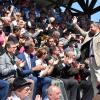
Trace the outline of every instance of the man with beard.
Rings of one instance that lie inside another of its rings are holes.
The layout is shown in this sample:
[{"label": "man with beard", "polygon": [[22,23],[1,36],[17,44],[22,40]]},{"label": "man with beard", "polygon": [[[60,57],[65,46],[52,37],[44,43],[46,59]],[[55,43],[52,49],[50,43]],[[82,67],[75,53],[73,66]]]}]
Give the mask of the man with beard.
[{"label": "man with beard", "polygon": [[[82,34],[85,38],[82,45],[81,49],[82,53],[82,58],[90,58],[89,59],[89,65],[91,73],[91,80],[93,87],[94,91],[94,95],[95,94],[98,92],[97,87],[98,86],[100,85],[100,52],[99,54],[100,50],[100,24],[96,22],[91,22],[89,31],[87,32],[83,31],[77,24],[77,19],[75,16],[73,19],[73,24],[74,28]],[[86,59],[82,59],[84,60]]]}]

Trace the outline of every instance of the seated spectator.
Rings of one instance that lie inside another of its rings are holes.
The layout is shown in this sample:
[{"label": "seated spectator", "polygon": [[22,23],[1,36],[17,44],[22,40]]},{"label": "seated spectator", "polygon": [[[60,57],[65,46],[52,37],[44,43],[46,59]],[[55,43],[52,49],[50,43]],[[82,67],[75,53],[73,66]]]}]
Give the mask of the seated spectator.
[{"label": "seated spectator", "polygon": [[60,99],[61,95],[61,91],[60,88],[55,85],[50,85],[52,86],[49,86],[47,90],[47,94],[48,98],[46,99],[43,100],[62,100]]},{"label": "seated spectator", "polygon": [[[15,42],[10,41],[8,42],[7,42],[5,47],[6,51],[3,55],[0,56],[0,79],[8,81],[8,82],[10,85],[14,82],[13,81],[17,75],[17,69],[20,65],[22,62],[21,60],[20,60],[15,56],[16,46],[14,43]],[[24,62],[23,63],[24,65]]]},{"label": "seated spectator", "polygon": [[15,14],[14,12],[14,22],[13,20],[11,24],[13,25],[11,26],[18,26],[18,21],[19,23],[20,19],[22,19],[21,15],[22,16],[20,12],[16,12]]},{"label": "seated spectator", "polygon": [[60,57],[60,51],[58,47],[56,47],[58,46],[54,47],[50,50],[51,54],[51,59],[53,59],[54,65],[54,69],[52,73],[51,74],[52,77],[59,78],[63,81],[65,87],[66,93],[68,96],[68,100],[78,100],[76,99],[77,95],[78,86],[78,82],[75,78],[74,79],[75,75],[79,72],[73,68],[72,63],[73,59],[69,58],[71,57],[66,57],[66,55],[64,55],[62,59],[62,57]]},{"label": "seated spectator", "polygon": [[49,48],[53,46],[56,46],[56,43],[53,37],[49,37],[47,40],[47,45]]},{"label": "seated spectator", "polygon": [[31,91],[31,87],[30,89],[31,82],[29,82],[22,78],[18,77],[17,79],[16,77],[13,83],[13,90],[11,95],[10,98],[9,96],[7,100],[31,100],[29,98]]},{"label": "seated spectator", "polygon": [[18,60],[15,56],[14,54],[16,49],[16,46],[12,41],[8,41],[10,42],[7,42],[5,47],[6,51],[3,55],[0,56],[0,79],[6,79],[7,80],[11,78],[15,78],[14,77],[16,73],[17,66],[16,65],[16,61]]},{"label": "seated spectator", "polygon": [[36,55],[32,55],[34,54],[34,50],[35,46],[34,42],[30,39],[31,40],[26,41],[24,47],[25,51],[22,53],[18,55],[18,57],[21,61],[22,60],[26,62],[25,64],[20,71],[20,75],[23,77],[26,77],[30,79],[34,80],[35,84],[34,82],[34,87],[35,87],[33,91],[33,100],[34,100],[35,97],[38,91],[40,85],[42,85],[42,97],[44,98],[46,95],[46,89],[48,86],[49,84],[50,86],[51,80],[49,77],[41,77],[43,78],[39,77],[38,78],[39,74],[40,71],[45,69],[45,67],[41,65],[37,65],[37,67],[35,62],[36,60]]},{"label": "seated spectator", "polygon": [[24,51],[24,45],[26,41],[30,40],[30,36],[29,33],[28,35],[26,31],[25,33],[20,35],[19,40],[19,44],[18,48],[17,48],[19,53],[25,52]]},{"label": "seated spectator", "polygon": [[38,57],[36,61],[36,65],[44,66],[45,68],[45,69],[40,71],[39,76],[39,77],[43,77],[47,76],[52,72],[53,68],[50,64],[48,66],[46,62],[47,55],[47,51],[46,47],[42,47],[38,49],[36,55],[37,53],[37,57]]},{"label": "seated spectator", "polygon": [[21,34],[25,33],[26,29],[26,22],[22,19],[20,19],[18,23],[18,27],[21,29],[20,34]]},{"label": "seated spectator", "polygon": [[1,18],[4,24],[4,28],[5,34],[7,37],[11,31],[11,27],[10,27],[12,20],[12,14],[14,6],[13,5],[9,5],[7,9],[3,11],[5,12],[4,13],[2,17]]}]

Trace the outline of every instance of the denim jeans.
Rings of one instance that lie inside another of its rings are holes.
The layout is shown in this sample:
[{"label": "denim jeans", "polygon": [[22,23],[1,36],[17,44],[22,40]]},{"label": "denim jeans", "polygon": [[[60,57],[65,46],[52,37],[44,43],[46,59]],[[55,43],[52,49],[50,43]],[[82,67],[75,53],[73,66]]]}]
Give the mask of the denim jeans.
[{"label": "denim jeans", "polygon": [[37,93],[37,91],[40,87],[41,85],[42,93],[42,98],[45,98],[46,96],[46,90],[48,87],[49,85],[50,87],[51,82],[51,78],[47,77],[42,78],[38,77],[31,77],[32,80],[34,80],[34,85],[33,96],[33,100],[34,100],[35,97]]},{"label": "denim jeans", "polygon": [[9,85],[7,81],[1,80],[0,81],[0,100],[6,100],[6,98],[8,94],[9,89]]}]

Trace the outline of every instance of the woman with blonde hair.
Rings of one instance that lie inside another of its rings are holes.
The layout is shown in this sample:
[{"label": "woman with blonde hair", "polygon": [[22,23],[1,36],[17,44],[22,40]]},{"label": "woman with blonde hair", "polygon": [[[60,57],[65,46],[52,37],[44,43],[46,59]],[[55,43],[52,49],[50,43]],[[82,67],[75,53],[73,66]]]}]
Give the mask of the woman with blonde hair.
[{"label": "woman with blonde hair", "polygon": [[36,65],[40,65],[44,66],[44,70],[43,70],[39,73],[39,77],[43,77],[48,75],[52,72],[53,68],[52,63],[54,62],[50,61],[49,60],[49,64],[48,66],[45,60],[47,57],[47,47],[42,47],[38,49],[37,52],[37,56]]}]

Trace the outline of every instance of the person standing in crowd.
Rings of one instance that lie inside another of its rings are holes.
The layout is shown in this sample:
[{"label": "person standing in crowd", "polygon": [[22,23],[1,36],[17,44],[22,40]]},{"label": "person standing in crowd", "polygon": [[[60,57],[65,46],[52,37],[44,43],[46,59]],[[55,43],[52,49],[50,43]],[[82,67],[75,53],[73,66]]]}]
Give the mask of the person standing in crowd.
[{"label": "person standing in crowd", "polygon": [[8,41],[12,41],[17,44],[16,45],[20,44],[19,43],[20,32],[20,28],[18,26],[14,26],[13,28],[13,32],[9,35],[8,40]]},{"label": "person standing in crowd", "polygon": [[85,38],[84,40],[81,48],[82,54],[83,57],[81,58],[85,57],[83,58],[89,58],[89,65],[91,72],[91,79],[94,90],[94,94],[96,94],[98,92],[97,87],[99,84],[100,86],[100,52],[99,54],[100,50],[100,41],[99,43],[100,39],[100,24],[96,22],[91,22],[89,31],[87,32],[83,31],[77,24],[77,19],[75,16],[73,19],[73,24],[74,28],[80,32]]}]

